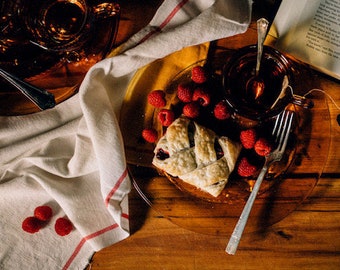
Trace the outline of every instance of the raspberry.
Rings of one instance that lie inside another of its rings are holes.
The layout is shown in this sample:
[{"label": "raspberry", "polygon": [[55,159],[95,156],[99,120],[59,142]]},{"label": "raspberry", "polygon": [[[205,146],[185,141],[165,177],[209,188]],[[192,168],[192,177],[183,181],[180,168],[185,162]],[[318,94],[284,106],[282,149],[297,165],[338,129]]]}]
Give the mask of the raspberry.
[{"label": "raspberry", "polygon": [[272,146],[270,142],[267,139],[263,138],[259,138],[256,142],[254,148],[254,149],[257,154],[261,156],[265,156],[269,155],[272,150]]},{"label": "raspberry", "polygon": [[183,108],[183,114],[188,117],[191,118],[197,118],[199,116],[200,112],[200,108],[198,103],[194,102],[192,102],[185,104],[185,106]]},{"label": "raspberry", "polygon": [[187,103],[192,101],[193,89],[187,84],[179,84],[177,90],[177,95],[180,101]]},{"label": "raspberry", "polygon": [[146,141],[150,143],[155,143],[158,138],[158,134],[156,130],[152,128],[147,128],[142,131],[142,136],[145,140]]},{"label": "raspberry", "polygon": [[165,94],[162,90],[153,90],[155,91],[152,91],[148,94],[147,99],[149,104],[157,108],[160,108],[165,106],[166,105]]},{"label": "raspberry", "polygon": [[72,225],[71,221],[66,218],[58,218],[56,221],[55,226],[55,230],[57,234],[61,236],[65,236],[69,234],[73,229],[73,225]]},{"label": "raspberry", "polygon": [[247,177],[251,176],[257,171],[257,167],[249,163],[248,159],[245,157],[243,157],[240,161],[238,165],[237,171],[238,173],[241,177]]},{"label": "raspberry", "polygon": [[162,109],[158,114],[158,118],[162,125],[164,126],[168,126],[174,121],[175,115],[174,117],[174,112],[170,110],[166,109]]},{"label": "raspberry", "polygon": [[245,149],[252,149],[254,146],[256,142],[257,135],[255,129],[249,129],[241,131],[240,136],[240,140],[242,144]]},{"label": "raspberry", "polygon": [[191,73],[191,79],[195,82],[200,84],[206,82],[207,80],[207,73],[203,67],[201,66],[196,66],[192,68]]},{"label": "raspberry", "polygon": [[219,119],[220,120],[225,120],[229,118],[230,116],[226,102],[222,100],[215,105],[214,110],[214,114],[215,118]]},{"label": "raspberry", "polygon": [[200,105],[204,106],[204,107],[209,105],[210,103],[211,98],[209,93],[206,91],[200,88],[197,88],[196,90],[195,88],[192,99],[193,101],[197,101]]},{"label": "raspberry", "polygon": [[43,221],[47,221],[51,219],[52,215],[52,211],[51,207],[47,206],[39,206],[35,208],[34,212],[34,216],[40,220]]},{"label": "raspberry", "polygon": [[26,232],[33,234],[37,232],[42,228],[43,224],[43,222],[36,217],[32,216],[28,217],[22,222],[22,229]]}]

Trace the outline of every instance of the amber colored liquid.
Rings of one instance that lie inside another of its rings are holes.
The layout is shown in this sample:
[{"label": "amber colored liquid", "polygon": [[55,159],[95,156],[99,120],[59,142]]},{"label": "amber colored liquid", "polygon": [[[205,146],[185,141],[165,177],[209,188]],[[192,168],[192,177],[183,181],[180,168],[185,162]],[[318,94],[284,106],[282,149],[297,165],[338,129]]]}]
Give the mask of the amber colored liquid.
[{"label": "amber colored liquid", "polygon": [[[281,90],[284,73],[282,67],[276,63],[272,58],[265,58],[262,62],[260,71],[258,77],[255,77],[255,60],[240,62],[239,66],[230,74],[230,92],[236,105],[242,109],[248,110],[254,113],[263,113],[270,109],[270,108],[277,98]],[[254,93],[256,90],[254,86],[254,80],[259,81],[262,88],[258,96]]]}]

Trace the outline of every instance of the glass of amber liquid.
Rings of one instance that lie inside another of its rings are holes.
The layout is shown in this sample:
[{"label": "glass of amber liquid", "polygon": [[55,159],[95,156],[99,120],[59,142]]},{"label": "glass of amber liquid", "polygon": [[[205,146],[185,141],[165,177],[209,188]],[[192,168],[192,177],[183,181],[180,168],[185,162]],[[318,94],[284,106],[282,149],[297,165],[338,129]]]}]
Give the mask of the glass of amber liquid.
[{"label": "glass of amber liquid", "polygon": [[256,45],[251,45],[237,50],[230,58],[225,65],[223,72],[223,82],[225,90],[227,103],[233,113],[234,117],[241,117],[255,121],[262,121],[276,115],[284,109],[292,99],[292,95],[288,94],[279,99],[282,89],[285,76],[290,85],[294,84],[293,67],[293,63],[278,51],[265,45],[264,47],[259,74],[255,74],[257,51]]}]

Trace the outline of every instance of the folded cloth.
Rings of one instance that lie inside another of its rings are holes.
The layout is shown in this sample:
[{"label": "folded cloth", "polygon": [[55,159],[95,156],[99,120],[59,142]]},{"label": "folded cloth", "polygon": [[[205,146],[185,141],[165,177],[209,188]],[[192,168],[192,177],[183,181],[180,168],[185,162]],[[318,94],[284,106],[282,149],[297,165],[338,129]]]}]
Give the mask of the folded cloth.
[{"label": "folded cloth", "polygon": [[[0,117],[0,207],[1,211],[0,230],[0,269],[84,269],[93,253],[117,242],[129,236],[128,194],[130,190],[130,183],[125,160],[123,141],[118,125],[117,117],[126,88],[135,71],[150,62],[185,47],[241,33],[246,30],[250,22],[251,0],[179,0],[163,2],[149,25],[132,37],[125,43],[112,52],[110,57],[94,65],[89,71],[80,87],[78,94],[50,110],[24,116]],[[42,205],[50,206],[53,211],[52,217],[37,233],[31,234],[22,230],[22,222],[26,217],[34,215],[35,208]],[[74,226],[70,234],[63,236],[58,235],[55,230],[56,220],[62,217],[69,219]]]}]

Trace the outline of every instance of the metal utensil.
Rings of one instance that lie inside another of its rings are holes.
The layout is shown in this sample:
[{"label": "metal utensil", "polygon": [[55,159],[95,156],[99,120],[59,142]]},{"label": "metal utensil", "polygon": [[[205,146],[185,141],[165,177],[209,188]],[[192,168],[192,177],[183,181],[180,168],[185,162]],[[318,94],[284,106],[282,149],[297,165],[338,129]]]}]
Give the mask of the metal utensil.
[{"label": "metal utensil", "polygon": [[13,86],[20,91],[27,97],[42,110],[53,108],[56,104],[55,100],[54,95],[45,90],[32,85],[22,80],[15,76],[0,68],[0,76]]},{"label": "metal utensil", "polygon": [[233,255],[235,254],[247,221],[261,184],[267,172],[269,167],[273,162],[281,160],[282,157],[285,151],[291,129],[294,112],[286,110],[279,114],[276,120],[272,133],[275,137],[278,145],[276,149],[269,154],[265,159],[265,163],[256,181],[252,191],[237,223],[233,232],[226,248],[226,253]]},{"label": "metal utensil", "polygon": [[266,19],[262,18],[257,21],[257,34],[258,38],[257,45],[257,56],[255,70],[255,76],[249,79],[247,83],[247,87],[248,95],[253,96],[255,101],[256,100],[263,95],[264,90],[265,86],[264,81],[259,75],[263,50],[263,46],[264,40],[266,36],[267,30],[269,23]]},{"label": "metal utensil", "polygon": [[258,37],[257,46],[257,59],[255,72],[255,76],[257,77],[259,73],[262,55],[263,51],[263,47],[264,39],[265,39],[269,23],[265,18],[262,18],[257,21],[257,33]]}]

